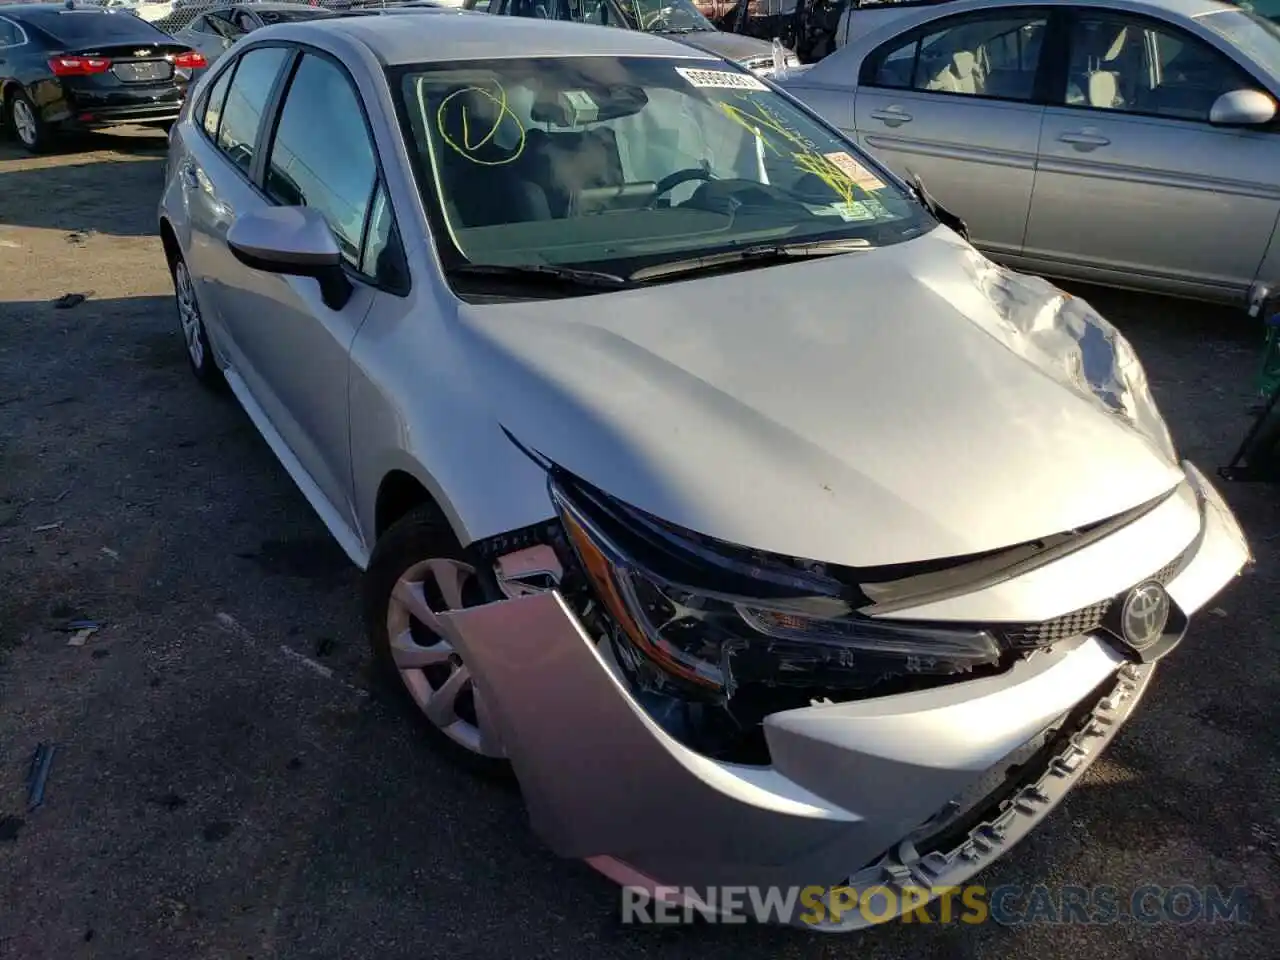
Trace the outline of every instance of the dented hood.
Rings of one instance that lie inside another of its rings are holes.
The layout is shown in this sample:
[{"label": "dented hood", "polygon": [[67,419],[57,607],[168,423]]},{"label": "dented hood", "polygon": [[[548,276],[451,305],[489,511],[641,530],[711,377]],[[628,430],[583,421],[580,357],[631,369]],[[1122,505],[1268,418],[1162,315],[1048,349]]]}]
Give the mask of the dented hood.
[{"label": "dented hood", "polygon": [[479,392],[492,402],[494,415],[519,442],[623,501],[673,523],[713,537],[777,553],[857,567],[963,555],[1003,547],[1100,521],[1159,496],[1183,477],[1139,366],[1123,340],[1086,305],[1042,281],[999,269],[943,228],[921,238],[873,250],[587,297],[461,307],[460,329]]}]

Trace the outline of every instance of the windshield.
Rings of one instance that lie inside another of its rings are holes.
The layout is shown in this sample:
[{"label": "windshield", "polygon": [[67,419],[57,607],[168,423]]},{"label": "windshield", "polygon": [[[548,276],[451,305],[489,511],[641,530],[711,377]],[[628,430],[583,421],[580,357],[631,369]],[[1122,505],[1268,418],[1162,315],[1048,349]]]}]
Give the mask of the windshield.
[{"label": "windshield", "polygon": [[1201,23],[1241,49],[1270,75],[1272,80],[1280,79],[1280,25],[1253,13],[1236,10],[1222,10],[1199,17]]},{"label": "windshield", "polygon": [[678,32],[715,31],[715,27],[697,8],[690,0],[615,0],[623,15],[639,30],[657,33]]},{"label": "windshield", "polygon": [[719,61],[643,58],[508,59],[407,69],[399,78],[407,133],[416,152],[420,187],[437,222],[435,231],[444,263],[580,267],[626,275],[641,267],[757,245],[851,238],[883,246],[930,230],[935,222],[876,165],[747,72]]}]

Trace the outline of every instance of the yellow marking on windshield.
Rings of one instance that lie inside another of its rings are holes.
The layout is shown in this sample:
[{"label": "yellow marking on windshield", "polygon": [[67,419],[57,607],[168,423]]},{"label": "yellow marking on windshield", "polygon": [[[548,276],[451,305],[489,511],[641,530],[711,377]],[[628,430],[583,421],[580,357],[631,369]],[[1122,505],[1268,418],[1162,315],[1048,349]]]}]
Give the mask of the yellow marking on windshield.
[{"label": "yellow marking on windshield", "polygon": [[[473,163],[486,166],[499,166],[513,162],[522,155],[526,142],[526,129],[508,104],[507,93],[501,84],[495,83],[496,91],[477,86],[468,87],[453,92],[442,100],[437,111],[437,131],[442,142]],[[504,122],[514,123],[518,136],[517,142],[508,155],[495,159],[481,159],[476,152],[493,141]],[[482,97],[492,104],[496,112],[492,118],[471,117],[464,100],[457,100],[465,95]],[[462,143],[458,143],[450,135],[447,120],[453,110],[459,111]]]},{"label": "yellow marking on windshield", "polygon": [[[784,120],[766,106],[743,96],[746,108],[722,101],[718,105],[728,118],[759,138],[767,150],[780,157],[788,155],[797,168],[818,178],[835,193],[841,203],[852,204],[860,187],[848,173],[821,153],[816,145],[788,126]],[[778,137],[782,138],[782,144],[775,142]]]}]

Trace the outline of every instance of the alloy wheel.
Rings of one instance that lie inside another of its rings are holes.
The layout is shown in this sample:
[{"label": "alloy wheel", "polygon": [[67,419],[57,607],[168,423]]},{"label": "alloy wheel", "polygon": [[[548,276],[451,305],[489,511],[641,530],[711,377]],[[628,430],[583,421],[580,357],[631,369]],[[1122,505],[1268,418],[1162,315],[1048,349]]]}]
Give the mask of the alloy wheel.
[{"label": "alloy wheel", "polygon": [[179,261],[174,268],[176,302],[182,331],[190,359],[197,370],[202,370],[205,359],[205,354],[202,323],[200,311],[188,270],[184,262]]},{"label": "alloy wheel", "polygon": [[16,134],[24,145],[32,147],[36,144],[38,135],[36,119],[30,107],[25,100],[16,97],[11,103],[11,114]]}]

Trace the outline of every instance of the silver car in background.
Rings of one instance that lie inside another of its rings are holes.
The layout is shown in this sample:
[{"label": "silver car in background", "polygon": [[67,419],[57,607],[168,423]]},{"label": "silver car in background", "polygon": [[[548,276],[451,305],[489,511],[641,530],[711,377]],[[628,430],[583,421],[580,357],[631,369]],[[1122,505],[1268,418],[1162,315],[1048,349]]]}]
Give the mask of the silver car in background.
[{"label": "silver car in background", "polygon": [[[719,30],[690,0],[464,0],[464,8],[498,15],[557,20],[648,32],[680,41],[716,56],[736,62],[760,75],[769,76],[776,70],[774,49],[771,43],[752,37]],[[798,66],[800,61],[792,51],[782,51],[783,66]]]},{"label": "silver car in background", "polygon": [[[1250,554],[1238,524],[1210,481],[1177,454],[1130,344],[1084,301],[994,264],[937,221],[906,185],[819,119],[742,67],[648,33],[515,18],[451,16],[414,31],[394,17],[341,18],[267,27],[245,38],[214,67],[174,128],[159,218],[191,366],[202,381],[227,386],[363,576],[365,618],[377,666],[437,745],[484,772],[515,771],[535,830],[557,852],[643,890],[723,884],[865,889],[878,884],[953,887],[1002,854],[1047,815],[1116,733],[1197,611],[1240,571]],[[835,931],[865,924],[877,914],[833,909],[798,919]]]},{"label": "silver car in background", "polygon": [[936,198],[966,221],[975,244],[1001,261],[1020,269],[1067,278],[1259,307],[1267,286],[1280,285],[1280,131],[1275,104],[1280,96],[1280,27],[1254,14],[1211,0],[960,0],[936,5],[857,9],[847,15],[840,36],[845,45],[813,67],[783,79],[782,84],[899,173],[918,173]]}]

